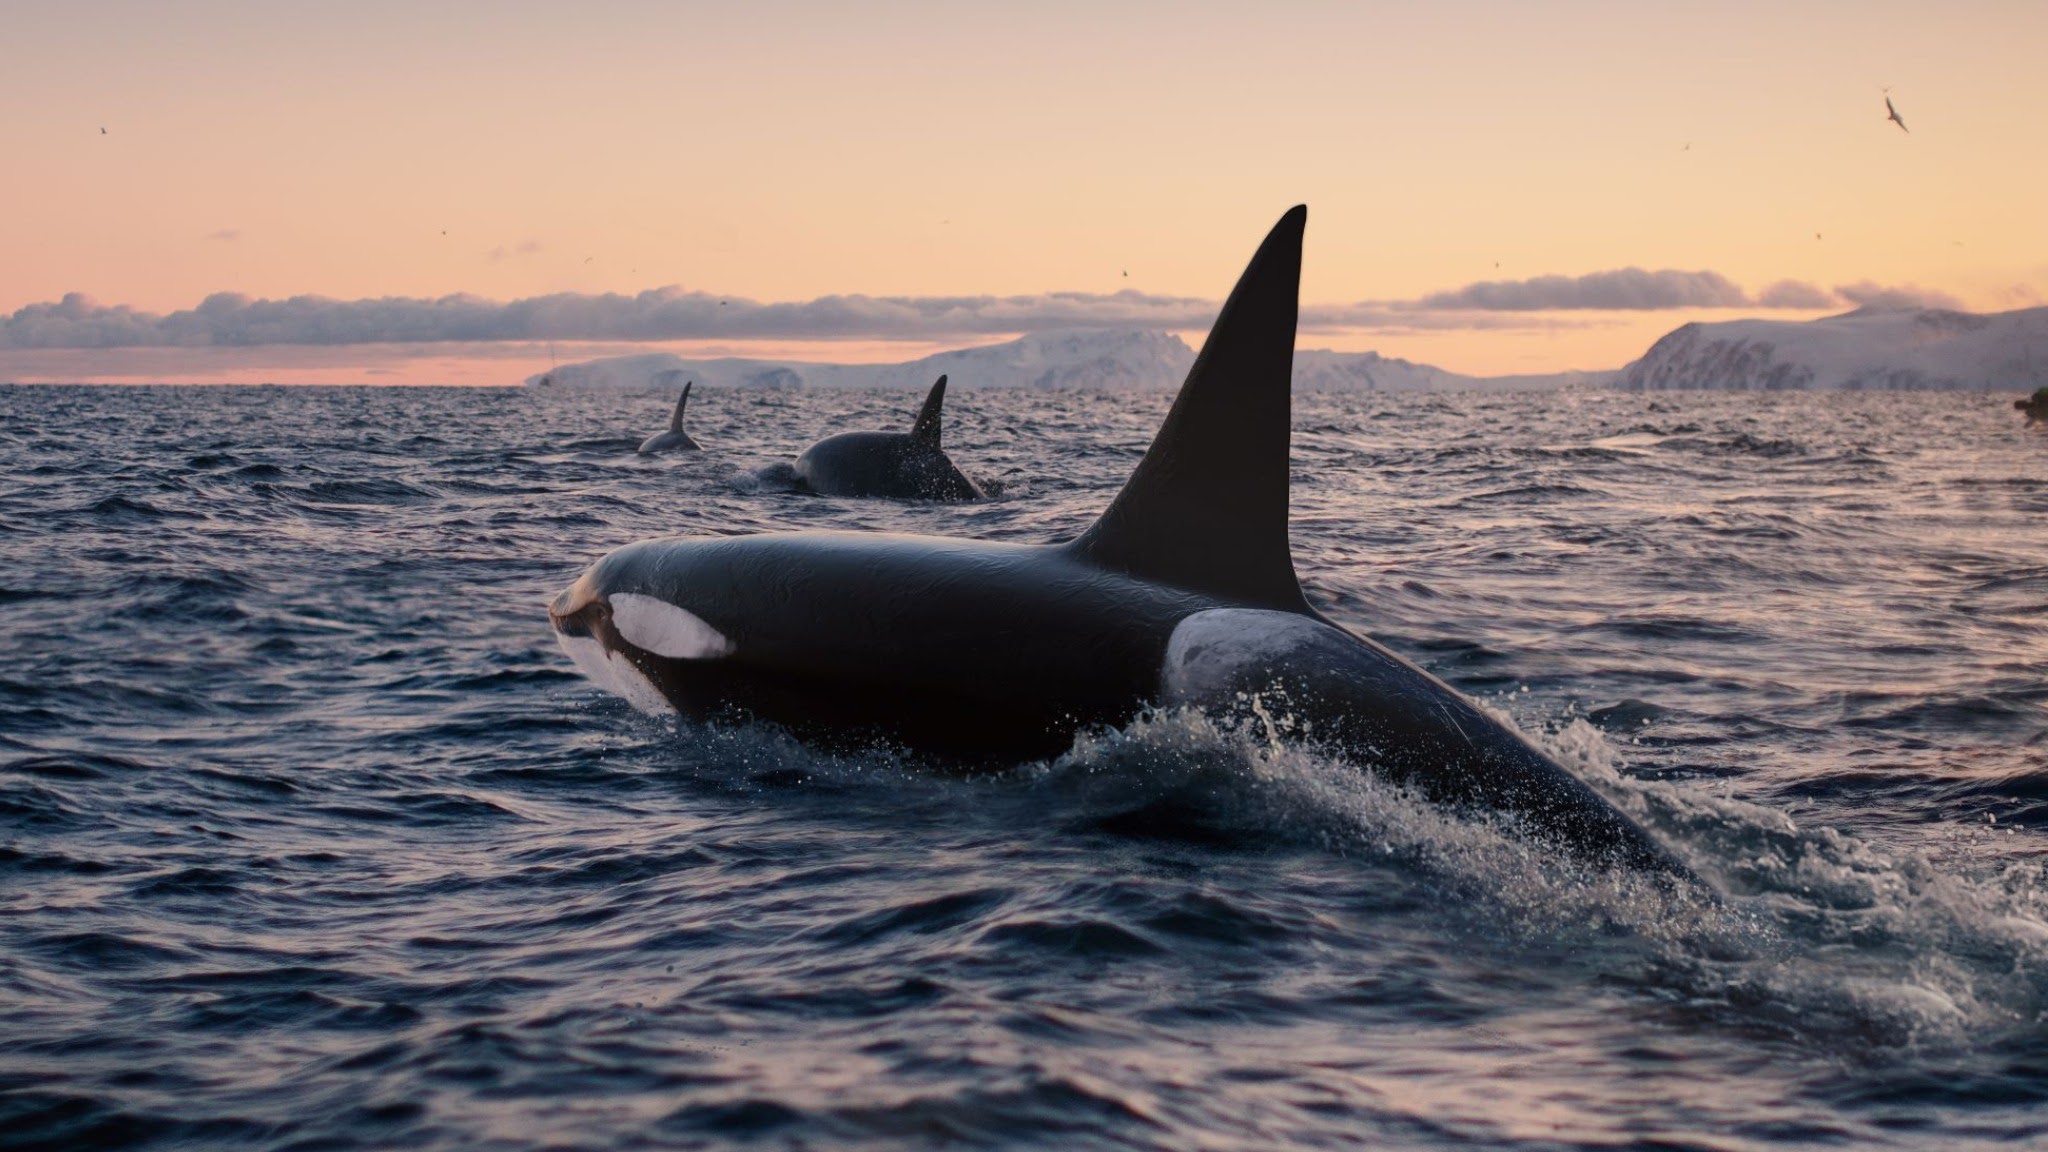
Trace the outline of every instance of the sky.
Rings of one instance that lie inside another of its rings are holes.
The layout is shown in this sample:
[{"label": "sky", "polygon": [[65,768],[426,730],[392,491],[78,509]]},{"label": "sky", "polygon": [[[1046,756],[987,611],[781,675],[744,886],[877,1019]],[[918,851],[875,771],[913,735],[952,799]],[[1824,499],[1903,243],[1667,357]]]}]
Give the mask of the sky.
[{"label": "sky", "polygon": [[[2035,0],[1970,3],[1345,2],[701,3],[649,0],[279,3],[9,0],[0,60],[0,379],[226,379],[512,383],[553,357],[640,346],[827,360],[884,360],[1051,327],[1134,323],[1199,336],[1264,230],[1292,203],[1310,204],[1301,346],[1378,351],[1481,375],[1620,367],[1680,322],[1760,315],[1802,320],[1885,299],[1994,310],[2047,304],[2048,5]],[[1885,121],[1886,89],[1911,131]]]}]

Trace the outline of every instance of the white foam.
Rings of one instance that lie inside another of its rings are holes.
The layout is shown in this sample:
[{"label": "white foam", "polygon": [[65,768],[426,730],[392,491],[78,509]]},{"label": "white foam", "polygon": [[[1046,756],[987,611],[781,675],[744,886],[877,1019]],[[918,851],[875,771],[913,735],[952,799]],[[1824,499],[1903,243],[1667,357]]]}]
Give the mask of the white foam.
[{"label": "white foam", "polygon": [[628,593],[614,593],[609,598],[613,624],[621,637],[634,646],[654,654],[676,659],[713,659],[729,655],[734,651],[733,643],[705,621],[684,609],[652,596]]}]

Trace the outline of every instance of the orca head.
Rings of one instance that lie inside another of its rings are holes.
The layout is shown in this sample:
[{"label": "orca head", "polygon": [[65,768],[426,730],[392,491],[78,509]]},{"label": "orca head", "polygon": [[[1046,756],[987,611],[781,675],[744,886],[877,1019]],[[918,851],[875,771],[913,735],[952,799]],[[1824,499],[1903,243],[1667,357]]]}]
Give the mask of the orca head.
[{"label": "orca head", "polygon": [[[549,604],[549,617],[559,645],[585,675],[645,713],[672,716],[677,710],[656,686],[666,661],[710,662],[731,656],[738,647],[727,634],[690,609],[690,589],[701,585],[705,600],[715,598],[720,572],[718,564],[689,565],[693,553],[707,552],[716,540],[643,541],[614,551],[589,568]],[[658,584],[648,579],[649,572],[660,572],[663,578]]]}]

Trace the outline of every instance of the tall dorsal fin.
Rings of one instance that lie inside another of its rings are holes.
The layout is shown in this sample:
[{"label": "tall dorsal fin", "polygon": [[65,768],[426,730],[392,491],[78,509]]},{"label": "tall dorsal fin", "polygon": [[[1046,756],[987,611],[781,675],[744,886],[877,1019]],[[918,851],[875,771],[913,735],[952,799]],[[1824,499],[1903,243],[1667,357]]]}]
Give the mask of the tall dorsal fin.
[{"label": "tall dorsal fin", "polygon": [[937,448],[941,445],[941,410],[948,376],[942,374],[933,385],[909,434],[911,440]]},{"label": "tall dorsal fin", "polygon": [[1094,563],[1144,578],[1253,605],[1300,611],[1307,609],[1290,560],[1288,522],[1291,364],[1296,326],[1305,206],[1297,206],[1281,217],[1241,275],[1152,444],[1129,480],[1096,523],[1068,547]]},{"label": "tall dorsal fin", "polygon": [[684,413],[693,382],[686,382],[680,397],[676,405],[671,419],[670,430],[674,432],[682,432],[684,423]]}]

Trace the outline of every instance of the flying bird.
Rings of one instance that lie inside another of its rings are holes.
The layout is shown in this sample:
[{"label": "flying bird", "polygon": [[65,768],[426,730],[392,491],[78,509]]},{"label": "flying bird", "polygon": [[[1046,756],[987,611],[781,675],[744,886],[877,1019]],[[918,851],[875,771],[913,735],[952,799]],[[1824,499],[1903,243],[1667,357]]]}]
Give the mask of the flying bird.
[{"label": "flying bird", "polygon": [[1910,132],[1887,94],[1884,98],[1888,114],[1888,120],[1897,124],[1903,132]]},{"label": "flying bird", "polygon": [[102,126],[99,130],[100,134],[104,135],[108,134],[107,129]]}]

